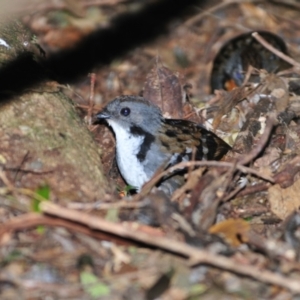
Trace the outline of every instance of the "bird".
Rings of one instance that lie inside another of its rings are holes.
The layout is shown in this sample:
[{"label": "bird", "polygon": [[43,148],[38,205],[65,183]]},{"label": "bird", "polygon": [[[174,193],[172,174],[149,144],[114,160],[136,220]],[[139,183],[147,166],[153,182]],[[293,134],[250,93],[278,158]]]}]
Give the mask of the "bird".
[{"label": "bird", "polygon": [[[110,102],[100,111],[95,116],[95,124],[105,120],[112,129],[115,135],[116,141],[116,157],[117,165],[122,176],[127,183],[139,192],[144,184],[151,179],[154,174],[162,167],[166,169],[174,165],[183,161],[189,161],[193,157],[197,160],[220,160],[231,148],[228,144],[212,132],[206,129],[201,125],[187,120],[179,119],[172,119],[164,118],[159,107],[148,100],[139,96],[126,95],[117,97]],[[158,188],[170,195],[179,187],[184,183],[182,171],[173,176],[162,179],[158,184]]]},{"label": "bird", "polygon": [[[285,69],[290,68],[289,64],[268,50],[263,46],[252,36],[252,32],[248,32],[240,35],[231,40],[222,47],[214,60],[211,75],[211,88],[212,92],[217,89],[224,89],[229,91],[238,86],[242,86],[247,70],[250,65],[257,69],[264,69],[270,73],[278,72]],[[275,48],[286,54],[288,53],[285,42],[277,35],[266,31],[258,31],[259,35],[262,37]],[[252,82],[259,82],[259,76],[252,75],[249,80]]]}]

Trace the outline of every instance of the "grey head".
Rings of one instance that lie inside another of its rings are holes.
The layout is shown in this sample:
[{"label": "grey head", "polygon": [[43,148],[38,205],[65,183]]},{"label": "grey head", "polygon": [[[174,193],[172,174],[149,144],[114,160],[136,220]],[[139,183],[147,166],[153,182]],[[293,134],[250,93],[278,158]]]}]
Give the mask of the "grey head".
[{"label": "grey head", "polygon": [[152,134],[156,133],[161,124],[162,119],[162,115],[160,109],[149,101],[142,97],[134,96],[120,96],[113,100],[96,115],[96,119],[105,119],[114,130],[121,127],[127,131],[132,131],[133,127],[134,128],[143,132],[147,132]]}]

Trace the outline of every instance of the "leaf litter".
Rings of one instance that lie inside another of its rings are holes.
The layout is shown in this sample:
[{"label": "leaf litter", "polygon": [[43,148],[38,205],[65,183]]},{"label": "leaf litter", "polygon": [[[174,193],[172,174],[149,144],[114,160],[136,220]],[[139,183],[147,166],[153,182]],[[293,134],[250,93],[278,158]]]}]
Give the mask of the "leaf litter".
[{"label": "leaf litter", "polygon": [[[223,45],[241,33],[264,30],[280,34],[288,46],[288,56],[299,62],[299,37],[297,2],[291,1],[289,6],[268,2],[258,6],[255,2],[241,3],[229,3],[225,1],[216,6],[212,4],[203,11],[181,22],[165,37],[133,51],[112,64],[95,71],[96,79],[93,94],[95,103],[91,109],[95,112],[108,101],[121,94],[140,94],[150,99],[160,106],[166,116],[189,119],[203,124],[231,145],[232,149],[221,162],[190,163],[185,185],[170,198],[154,190],[155,178],[139,194],[130,196],[130,200],[119,197],[116,186],[123,190],[127,189],[114,162],[114,139],[109,129],[101,125],[93,130],[94,139],[102,150],[102,161],[108,180],[107,194],[88,202],[74,201],[62,206],[59,198],[54,202],[42,201],[39,208],[44,214],[16,210],[4,189],[1,195],[1,266],[1,296],[11,300],[22,291],[24,299],[41,299],[49,295],[64,299],[188,299],[255,299],[291,299],[300,293],[299,250],[299,141],[299,68],[290,60],[291,69],[274,74],[258,69],[247,70],[258,78],[256,82],[245,81],[243,85],[228,91],[218,89],[212,92],[209,83],[214,58]],[[47,23],[47,37],[43,39],[43,30],[37,30],[36,24],[50,18],[45,10],[24,20],[40,36],[43,46],[49,51],[65,47],[66,41],[60,44],[59,24]],[[91,83],[88,79],[73,86],[68,93],[78,105],[78,112],[84,117],[90,112],[82,106],[90,103]],[[97,25],[92,20],[88,23],[71,21],[68,28],[72,43]],[[133,7],[109,0],[107,6],[95,6],[96,15],[109,16]],[[3,187],[10,183],[5,176],[5,167],[0,173]],[[51,42],[51,29],[57,36]],[[40,225],[45,226],[43,233],[37,230]],[[51,17],[56,13],[60,8],[54,8]],[[27,201],[24,194],[18,201]],[[85,11],[81,6],[80,14]],[[71,31],[75,23],[77,28]]]}]

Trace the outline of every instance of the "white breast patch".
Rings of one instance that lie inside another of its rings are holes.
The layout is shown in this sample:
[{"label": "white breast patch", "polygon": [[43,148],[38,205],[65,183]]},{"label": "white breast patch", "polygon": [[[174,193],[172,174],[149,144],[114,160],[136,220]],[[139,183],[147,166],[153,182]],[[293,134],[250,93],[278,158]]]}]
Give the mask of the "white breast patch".
[{"label": "white breast patch", "polygon": [[113,129],[115,133],[116,137],[116,147],[117,161],[118,167],[123,177],[128,184],[135,187],[139,190],[145,182],[150,179],[146,174],[144,170],[143,164],[138,160],[137,155],[144,140],[144,136],[136,136],[130,133],[130,132],[111,120],[107,120],[109,124]]}]

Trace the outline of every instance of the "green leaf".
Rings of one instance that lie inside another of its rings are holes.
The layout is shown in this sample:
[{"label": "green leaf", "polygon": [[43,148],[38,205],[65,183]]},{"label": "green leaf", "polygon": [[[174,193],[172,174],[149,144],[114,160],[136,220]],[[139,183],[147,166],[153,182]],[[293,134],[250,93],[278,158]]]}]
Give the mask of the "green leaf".
[{"label": "green leaf", "polygon": [[136,190],[136,188],[130,185],[127,185],[125,188],[125,192],[127,193],[132,190]]},{"label": "green leaf", "polygon": [[[50,187],[46,185],[40,187],[35,191],[35,195],[33,199],[32,200],[32,209],[34,212],[38,212],[40,213],[41,211],[39,206],[42,201],[48,201],[50,198]],[[45,227],[43,225],[39,225],[37,228],[37,232],[42,235],[45,231]]]},{"label": "green leaf", "polygon": [[41,201],[38,201],[35,197],[32,201],[32,208],[34,212],[40,212],[39,206],[40,202]]},{"label": "green leaf", "polygon": [[50,197],[50,187],[46,185],[39,188],[35,191],[36,197],[33,198],[32,203],[32,210],[35,212],[41,212],[40,208],[39,207],[39,203],[40,205],[41,201],[48,201]]},{"label": "green leaf", "polygon": [[91,297],[96,298],[100,297],[101,296],[106,296],[110,294],[110,289],[107,285],[100,281],[98,277],[97,277],[93,274],[89,272],[81,272],[80,275],[80,280],[86,293],[88,293]]},{"label": "green leaf", "polygon": [[36,190],[36,194],[37,194],[42,197],[46,200],[49,200],[50,194],[50,187],[46,185],[44,186],[43,186],[39,188]]},{"label": "green leaf", "polygon": [[129,195],[132,192],[136,191],[136,188],[130,185],[126,185],[125,188],[122,188],[118,186],[117,187],[116,189],[118,193],[122,195],[122,197],[125,196],[125,197]]}]

